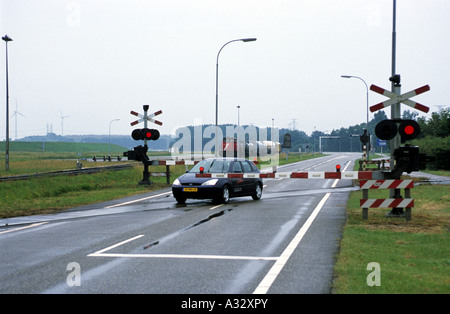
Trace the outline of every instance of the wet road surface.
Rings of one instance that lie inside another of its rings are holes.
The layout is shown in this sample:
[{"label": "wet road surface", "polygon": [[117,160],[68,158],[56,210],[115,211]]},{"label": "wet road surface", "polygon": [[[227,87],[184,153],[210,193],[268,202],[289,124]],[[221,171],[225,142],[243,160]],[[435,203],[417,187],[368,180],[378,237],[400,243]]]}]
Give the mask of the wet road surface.
[{"label": "wet road surface", "polygon": [[[69,210],[60,214],[0,219],[0,293],[236,293],[284,293],[330,293],[333,274],[334,259],[345,220],[345,208],[349,192],[354,189],[351,180],[264,179],[263,198],[254,202],[251,197],[235,198],[225,205],[215,205],[208,201],[189,200],[185,206],[177,205],[169,189],[147,194]],[[280,171],[334,171],[337,163],[352,170],[352,162],[359,154],[338,153],[328,156],[280,167]]]}]

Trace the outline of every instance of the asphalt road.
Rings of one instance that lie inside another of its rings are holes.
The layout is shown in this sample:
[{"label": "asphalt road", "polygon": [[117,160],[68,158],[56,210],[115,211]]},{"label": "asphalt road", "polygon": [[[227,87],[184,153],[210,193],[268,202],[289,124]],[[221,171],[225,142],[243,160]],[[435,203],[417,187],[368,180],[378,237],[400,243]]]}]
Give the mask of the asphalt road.
[{"label": "asphalt road", "polygon": [[[169,189],[119,200],[67,210],[59,214],[13,218],[0,220],[0,293],[160,293],[164,294],[225,293],[235,294],[268,293],[330,293],[335,258],[346,216],[345,208],[349,191],[354,190],[351,180],[295,179],[264,179],[263,198],[254,202],[251,197],[235,198],[225,205],[215,205],[208,201],[189,200],[185,206],[177,205]],[[281,167],[280,171],[334,171],[338,162],[344,171],[360,154],[337,153],[329,156]]]}]

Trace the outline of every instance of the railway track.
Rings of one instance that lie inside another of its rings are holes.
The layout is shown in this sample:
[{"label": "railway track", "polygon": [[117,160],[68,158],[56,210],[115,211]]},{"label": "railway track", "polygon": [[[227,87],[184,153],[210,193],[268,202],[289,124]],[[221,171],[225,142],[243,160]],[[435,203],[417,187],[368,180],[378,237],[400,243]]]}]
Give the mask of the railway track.
[{"label": "railway track", "polygon": [[120,170],[130,168],[136,163],[127,163],[125,164],[121,164],[105,166],[84,168],[77,169],[71,170],[66,170],[46,172],[29,174],[10,176],[4,176],[0,177],[0,182],[7,181],[27,180],[32,178],[49,177],[69,175],[91,174],[103,171],[112,170]]}]

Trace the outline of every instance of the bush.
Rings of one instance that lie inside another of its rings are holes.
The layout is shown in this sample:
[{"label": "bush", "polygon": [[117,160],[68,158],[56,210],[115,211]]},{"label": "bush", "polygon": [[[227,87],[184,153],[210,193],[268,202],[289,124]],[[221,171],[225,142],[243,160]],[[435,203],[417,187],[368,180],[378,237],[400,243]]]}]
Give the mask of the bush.
[{"label": "bush", "polygon": [[413,145],[419,146],[419,151],[424,154],[435,157],[435,164],[430,166],[439,170],[450,170],[450,136],[444,137],[433,137],[429,136],[422,139],[417,140],[413,141]]}]

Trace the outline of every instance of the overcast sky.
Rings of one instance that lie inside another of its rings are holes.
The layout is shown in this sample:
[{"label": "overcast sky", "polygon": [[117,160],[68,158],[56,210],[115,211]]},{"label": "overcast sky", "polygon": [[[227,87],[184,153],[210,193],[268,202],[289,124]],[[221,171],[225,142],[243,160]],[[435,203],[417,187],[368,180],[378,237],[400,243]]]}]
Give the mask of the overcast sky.
[{"label": "overcast sky", "polygon": [[[215,123],[215,78],[217,52],[227,42],[234,39],[256,37],[256,42],[232,42],[221,51],[219,61],[219,123],[237,123],[237,106],[240,106],[240,123],[270,127],[273,118],[276,126],[288,128],[294,119],[296,128],[309,134],[316,129],[324,132],[366,122],[366,88],[361,80],[340,78],[344,74],[358,76],[371,83],[390,90],[393,0],[0,0],[0,36],[8,35],[14,40],[8,43],[9,69],[10,115],[18,108],[17,131],[18,138],[30,135],[45,135],[50,124],[54,133],[61,135],[61,116],[70,116],[64,119],[64,134],[107,134],[111,119],[121,119],[111,124],[111,134],[131,135],[132,110],[143,113],[142,105],[149,104],[149,114],[161,109],[164,113],[158,117],[164,126],[155,126],[164,134],[172,133],[179,126]],[[413,99],[438,112],[438,106],[449,107],[450,73],[450,0],[397,0],[397,73],[402,74],[402,93],[429,84],[430,91]],[[0,41],[0,140],[6,135],[5,41]],[[369,106],[388,99],[369,90]],[[15,139],[15,117],[10,122],[10,138]],[[390,109],[384,109],[389,117]]]}]

